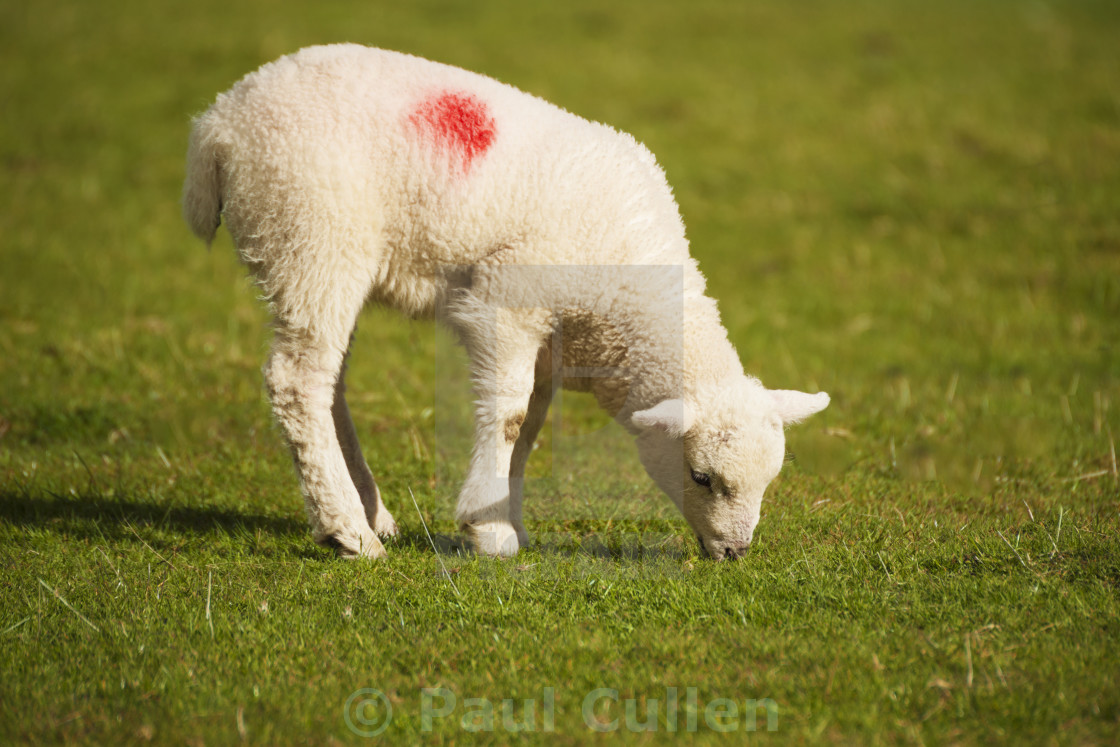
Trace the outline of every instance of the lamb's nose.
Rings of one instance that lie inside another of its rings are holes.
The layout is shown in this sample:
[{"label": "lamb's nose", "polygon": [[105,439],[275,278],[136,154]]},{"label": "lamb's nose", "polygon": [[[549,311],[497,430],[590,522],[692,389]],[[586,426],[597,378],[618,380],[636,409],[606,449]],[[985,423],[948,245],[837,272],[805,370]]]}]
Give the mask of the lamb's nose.
[{"label": "lamb's nose", "polygon": [[741,545],[737,547],[733,547],[729,546],[724,549],[724,558],[730,560],[737,560],[745,554],[749,546],[750,545]]}]

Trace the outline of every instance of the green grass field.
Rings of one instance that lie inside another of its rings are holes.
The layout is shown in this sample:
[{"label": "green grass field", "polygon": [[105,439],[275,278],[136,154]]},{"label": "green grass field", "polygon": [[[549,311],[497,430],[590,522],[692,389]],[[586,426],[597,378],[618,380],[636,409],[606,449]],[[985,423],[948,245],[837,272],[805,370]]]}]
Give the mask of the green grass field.
[{"label": "green grass field", "polygon": [[[1116,744],[1120,732],[1120,138],[1120,7],[1111,2],[668,2],[269,2],[2,2],[0,9],[0,742],[206,744],[513,742],[520,724],[531,741],[754,742]],[[403,532],[380,563],[341,562],[310,541],[295,476],[260,383],[268,319],[223,230],[210,253],[190,236],[177,211],[189,119],[243,74],[302,45],[346,40],[399,49],[481,71],[634,134],[657,154],[674,187],[698,258],[747,369],[772,387],[830,391],[832,407],[789,433],[790,462],[770,490],[752,550],[734,565],[702,560],[687,525],[644,475],[625,436],[581,396],[566,395],[531,464],[525,516],[539,544],[502,563],[461,554],[451,514],[466,459],[469,396],[462,358],[443,331],[372,308],[361,323],[350,374],[351,405],[367,455]]]}]

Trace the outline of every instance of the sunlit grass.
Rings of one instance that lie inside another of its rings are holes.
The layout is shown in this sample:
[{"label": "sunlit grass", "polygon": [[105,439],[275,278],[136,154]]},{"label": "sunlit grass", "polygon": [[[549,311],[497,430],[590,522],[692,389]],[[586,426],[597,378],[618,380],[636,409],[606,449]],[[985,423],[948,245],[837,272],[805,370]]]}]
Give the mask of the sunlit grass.
[{"label": "sunlit grass", "polygon": [[[4,741],[274,743],[356,741],[343,707],[360,687],[383,691],[395,714],[383,738],[408,743],[424,737],[422,688],[445,688],[459,698],[455,712],[430,724],[443,740],[507,743],[500,702],[555,695],[554,732],[535,739],[579,744],[593,736],[580,705],[598,687],[617,689],[618,703],[592,714],[627,735],[625,701],[661,701],[654,741],[673,740],[666,688],[694,689],[701,708],[719,698],[775,701],[779,730],[756,737],[828,742],[1111,742],[1120,730],[1120,591],[1117,345],[1120,334],[1120,52],[1120,16],[1109,3],[729,3],[322,3],[304,8],[272,3],[87,4],[53,1],[0,7],[0,558],[0,698]],[[461,353],[435,328],[372,309],[360,324],[350,371],[351,406],[370,462],[402,530],[383,563],[342,563],[311,543],[292,468],[259,383],[268,320],[223,231],[209,253],[181,225],[177,204],[189,117],[248,70],[306,44],[342,40],[387,46],[480,70],[637,135],[656,152],[676,190],[692,244],[747,369],[773,387],[829,390],[832,407],[788,434],[791,459],[769,495],[751,553],[739,564],[701,560],[687,527],[643,474],[627,438],[579,395],[566,395],[530,464],[526,516],[538,544],[505,563],[463,555],[451,514],[470,439],[470,396]],[[462,723],[467,698],[487,698],[499,708],[493,732],[473,734]],[[697,738],[722,742],[700,713]]]}]

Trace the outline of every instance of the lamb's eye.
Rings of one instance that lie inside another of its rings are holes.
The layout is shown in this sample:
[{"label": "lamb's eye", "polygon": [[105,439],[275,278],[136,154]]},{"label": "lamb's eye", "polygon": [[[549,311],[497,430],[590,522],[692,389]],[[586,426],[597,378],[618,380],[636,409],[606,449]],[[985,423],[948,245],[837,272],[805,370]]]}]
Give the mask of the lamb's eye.
[{"label": "lamb's eye", "polygon": [[699,485],[710,488],[711,486],[711,477],[708,473],[703,473],[693,469],[691,472],[692,479]]}]

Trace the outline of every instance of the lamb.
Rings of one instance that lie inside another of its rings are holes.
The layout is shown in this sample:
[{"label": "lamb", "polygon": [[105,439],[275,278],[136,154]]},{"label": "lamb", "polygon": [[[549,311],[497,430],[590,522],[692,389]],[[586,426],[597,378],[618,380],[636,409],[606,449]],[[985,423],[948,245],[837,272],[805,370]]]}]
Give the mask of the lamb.
[{"label": "lamb", "polygon": [[347,44],[305,48],[246,75],[193,122],[182,208],[192,232],[209,243],[224,218],[240,258],[263,289],[275,321],[274,340],[263,372],[273,409],[291,449],[314,539],[345,557],[380,557],[386,553],[380,539],[398,531],[363,457],[345,399],[345,365],[357,317],[365,303],[385,304],[412,318],[438,317],[458,335],[468,354],[476,394],[475,443],[456,509],[457,522],[480,554],[510,556],[529,541],[521,510],[525,463],[558,387],[587,391],[633,436],[646,471],[683,513],[708,557],[739,558],[751,542],[765,490],[784,462],[784,428],[828,406],[828,394],[768,390],[745,373],[689,249],[679,211],[663,172],[650,152],[628,135],[581,118],[491,78],[408,55]]}]

